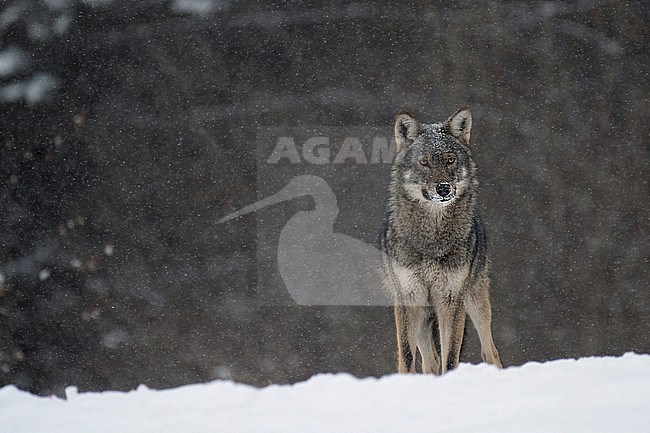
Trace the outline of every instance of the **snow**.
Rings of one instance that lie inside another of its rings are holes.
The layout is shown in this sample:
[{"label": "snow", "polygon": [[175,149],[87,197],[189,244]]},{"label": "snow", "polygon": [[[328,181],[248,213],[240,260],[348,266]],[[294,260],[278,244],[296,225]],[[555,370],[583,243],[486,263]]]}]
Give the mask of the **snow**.
[{"label": "snow", "polygon": [[17,101],[23,99],[30,105],[40,102],[46,98],[48,94],[58,87],[59,80],[55,77],[49,74],[44,73],[40,73],[27,80],[9,84],[0,88],[0,102],[4,103]]},{"label": "snow", "polygon": [[40,280],[43,281],[47,280],[51,275],[51,271],[49,269],[45,268],[39,272],[39,276],[38,274]]},{"label": "snow", "polygon": [[27,63],[26,56],[20,49],[11,48],[0,51],[0,78],[8,76],[18,72],[25,67]]},{"label": "snow", "polygon": [[445,376],[403,375],[359,379],[347,374],[322,374],[295,385],[272,385],[262,389],[227,381],[219,381],[159,391],[142,386],[131,392],[78,393],[73,386],[66,390],[66,399],[35,396],[11,386],[0,389],[0,432],[5,433],[170,432],[356,432],[558,432],[650,432],[650,356],[628,353],[621,357],[587,358],[536,363],[499,370],[491,366],[463,364]]},{"label": "snow", "polygon": [[175,0],[172,4],[172,10],[178,13],[183,13],[206,14],[225,9],[228,5],[229,2],[220,0]]}]

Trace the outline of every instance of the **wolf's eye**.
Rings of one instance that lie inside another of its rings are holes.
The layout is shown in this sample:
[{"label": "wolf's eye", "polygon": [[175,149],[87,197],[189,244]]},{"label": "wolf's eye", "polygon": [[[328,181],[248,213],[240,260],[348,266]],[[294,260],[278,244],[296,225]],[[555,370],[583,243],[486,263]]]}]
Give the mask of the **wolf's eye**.
[{"label": "wolf's eye", "polygon": [[456,158],[453,156],[449,156],[447,159],[447,164],[450,165],[454,164],[456,162]]},{"label": "wolf's eye", "polygon": [[429,161],[425,158],[421,158],[423,159],[420,159],[419,163],[423,166],[428,167],[429,165]]}]

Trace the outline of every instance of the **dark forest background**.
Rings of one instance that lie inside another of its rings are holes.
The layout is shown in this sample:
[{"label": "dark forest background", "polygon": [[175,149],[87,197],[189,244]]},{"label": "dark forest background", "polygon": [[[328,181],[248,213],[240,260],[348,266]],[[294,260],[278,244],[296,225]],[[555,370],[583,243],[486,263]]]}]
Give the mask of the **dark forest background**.
[{"label": "dark forest background", "polygon": [[[131,389],[141,383],[160,388],[224,377],[257,385],[298,381],[316,373],[345,371],[362,376],[394,373],[396,364],[392,311],[386,307],[334,307],[260,306],[251,299],[256,279],[256,218],[243,218],[236,224],[216,224],[222,216],[257,200],[255,139],[262,129],[295,125],[385,125],[388,134],[396,112],[407,107],[423,119],[441,120],[466,103],[474,112],[475,158],[481,170],[481,204],[490,235],[495,339],[505,365],[567,357],[650,351],[650,196],[648,74],[648,7],[643,1],[509,2],[343,2],[313,1],[264,4],[252,1],[205,0],[141,1],[5,0],[0,6],[0,385],[13,384],[39,394],[59,393],[68,384],[84,390]],[[463,360],[480,361],[475,332],[469,329]],[[298,201],[290,211],[309,206],[309,201]]]}]

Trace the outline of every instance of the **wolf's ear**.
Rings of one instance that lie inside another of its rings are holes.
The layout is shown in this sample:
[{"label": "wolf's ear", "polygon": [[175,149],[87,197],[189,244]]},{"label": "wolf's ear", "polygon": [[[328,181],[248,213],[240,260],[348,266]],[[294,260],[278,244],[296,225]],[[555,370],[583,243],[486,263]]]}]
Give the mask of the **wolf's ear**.
[{"label": "wolf's ear", "polygon": [[398,152],[401,151],[412,144],[420,133],[420,123],[408,113],[404,111],[400,111],[396,118],[394,129]]},{"label": "wolf's ear", "polygon": [[456,138],[463,144],[468,145],[470,141],[472,122],[472,117],[470,109],[466,106],[461,108],[444,123],[444,127]]}]

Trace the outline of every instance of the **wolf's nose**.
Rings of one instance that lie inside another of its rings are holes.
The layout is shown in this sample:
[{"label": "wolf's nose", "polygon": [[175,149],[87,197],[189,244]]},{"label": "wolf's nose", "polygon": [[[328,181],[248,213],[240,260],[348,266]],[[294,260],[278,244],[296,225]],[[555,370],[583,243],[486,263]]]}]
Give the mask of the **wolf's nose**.
[{"label": "wolf's nose", "polygon": [[446,182],[442,182],[442,183],[437,184],[436,189],[437,194],[439,194],[442,198],[447,197],[451,192],[451,188],[450,184]]}]

